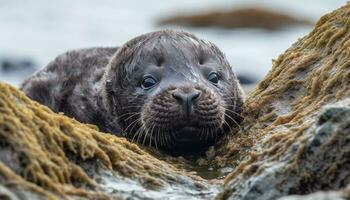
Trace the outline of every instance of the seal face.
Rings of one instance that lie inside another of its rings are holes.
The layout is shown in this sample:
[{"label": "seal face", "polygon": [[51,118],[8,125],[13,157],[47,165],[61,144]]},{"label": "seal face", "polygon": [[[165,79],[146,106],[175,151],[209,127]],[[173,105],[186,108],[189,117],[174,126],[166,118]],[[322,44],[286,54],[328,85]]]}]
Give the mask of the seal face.
[{"label": "seal face", "polygon": [[[69,101],[68,112],[73,117],[81,121],[98,125],[102,130],[125,136],[140,143],[174,151],[181,149],[185,151],[198,147],[211,145],[220,137],[229,131],[232,126],[237,126],[241,119],[239,114],[243,103],[243,94],[237,79],[223,53],[213,44],[186,32],[166,30],[142,35],[131,40],[111,54],[112,50],[102,55],[93,56],[105,59],[98,60],[96,65],[92,66],[88,74],[80,72],[74,72],[77,81],[72,85],[68,84],[57,83],[62,88],[55,90],[67,92],[67,87],[73,87],[71,95],[64,98],[69,98],[76,101]],[[43,95],[33,94],[39,91],[31,84],[31,79],[35,80],[46,75],[36,75],[36,78],[32,78],[26,81],[22,87],[29,97],[41,96],[35,99],[50,106],[56,111],[65,111],[65,109],[57,109],[55,100],[48,101]],[[75,66],[74,70],[83,71],[86,66],[82,60],[81,66]],[[83,92],[88,101],[79,101],[79,92]],[[63,70],[73,71],[72,67],[66,67],[65,69],[53,70],[56,75]],[[98,69],[103,71],[103,76],[99,73],[100,79],[92,75],[97,73]],[[48,96],[53,100],[52,95],[63,95],[59,92]],[[83,107],[91,108],[82,112]],[[93,78],[95,84],[91,84]],[[69,63],[70,59],[64,62]]]}]

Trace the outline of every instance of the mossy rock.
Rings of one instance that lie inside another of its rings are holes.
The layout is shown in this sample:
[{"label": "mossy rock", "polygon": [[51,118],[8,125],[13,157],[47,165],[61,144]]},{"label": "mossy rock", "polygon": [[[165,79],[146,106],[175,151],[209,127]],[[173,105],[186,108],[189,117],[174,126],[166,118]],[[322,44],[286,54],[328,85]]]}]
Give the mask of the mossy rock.
[{"label": "mossy rock", "polygon": [[[350,97],[350,42],[350,4],[324,16],[320,19],[311,33],[300,39],[274,61],[272,69],[249,96],[246,101],[243,115],[245,119],[241,125],[242,129],[238,134],[230,136],[217,147],[216,156],[212,164],[219,166],[232,166],[236,169],[225,178],[225,188],[218,198],[227,199],[253,199],[260,195],[265,194],[259,199],[273,199],[290,194],[306,194],[320,190],[335,190],[345,187],[350,181],[350,176],[347,172],[349,168],[348,164],[350,160],[348,137],[350,120],[349,114],[339,115],[339,109],[333,108],[324,108],[334,104],[349,113]],[[321,139],[324,134],[328,134],[326,138]],[[321,143],[317,148],[315,143]],[[318,123],[323,120],[326,124]]]},{"label": "mossy rock", "polygon": [[116,180],[126,178],[137,181],[142,187],[152,190],[159,190],[166,186],[186,185],[197,190],[203,189],[199,179],[192,179],[184,173],[163,161],[157,159],[142,150],[135,144],[129,142],[125,139],[116,137],[110,134],[99,132],[95,126],[80,123],[61,114],[57,114],[36,102],[32,101],[17,89],[4,83],[0,83],[0,184],[20,186],[51,198],[60,197],[78,196],[93,199],[106,199],[109,195],[101,182],[101,177],[97,177],[100,173],[117,172],[108,176],[115,178]]}]

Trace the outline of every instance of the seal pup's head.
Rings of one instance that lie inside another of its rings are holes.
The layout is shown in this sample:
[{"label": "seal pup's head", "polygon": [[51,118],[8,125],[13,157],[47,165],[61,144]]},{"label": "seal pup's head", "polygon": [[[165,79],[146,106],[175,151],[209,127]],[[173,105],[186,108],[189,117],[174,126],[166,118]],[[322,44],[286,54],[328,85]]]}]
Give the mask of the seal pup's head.
[{"label": "seal pup's head", "polygon": [[243,94],[238,81],[223,53],[212,43],[198,38],[192,34],[180,31],[164,30],[141,35],[129,41],[118,50],[108,65],[105,76],[105,104],[116,118],[120,126],[127,137],[144,144],[177,151],[180,149],[184,151],[210,145],[217,139],[229,131],[231,126],[237,126],[240,120],[239,114],[243,103]]}]

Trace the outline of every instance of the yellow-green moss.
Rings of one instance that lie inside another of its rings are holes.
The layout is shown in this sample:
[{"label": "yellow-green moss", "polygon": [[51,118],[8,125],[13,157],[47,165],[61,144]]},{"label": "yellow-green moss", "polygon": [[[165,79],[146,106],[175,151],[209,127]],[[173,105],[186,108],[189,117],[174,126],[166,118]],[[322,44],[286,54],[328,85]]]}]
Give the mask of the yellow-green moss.
[{"label": "yellow-green moss", "polygon": [[[156,159],[139,149],[137,145],[130,143],[125,139],[116,137],[112,135],[98,132],[94,126],[82,124],[61,114],[57,114],[48,109],[48,108],[28,99],[24,94],[15,88],[0,82],[0,148],[5,146],[10,148],[13,153],[12,158],[20,167],[20,171],[18,175],[4,163],[0,162],[0,175],[4,177],[9,182],[31,189],[33,189],[40,193],[44,193],[49,197],[55,197],[49,193],[58,194],[64,197],[68,195],[87,196],[94,199],[102,198],[108,198],[99,192],[98,193],[97,185],[75,161],[78,160],[82,161],[93,158],[95,163],[101,163],[107,170],[114,170],[120,173],[121,175],[139,180],[147,186],[161,186],[166,182],[171,182],[176,180],[176,175],[174,168],[162,161]],[[78,187],[76,183],[82,183],[90,187]],[[85,188],[93,188],[88,190]]]},{"label": "yellow-green moss", "polygon": [[[350,96],[350,4],[324,16],[320,19],[311,33],[299,40],[276,60],[274,60],[272,69],[246,100],[243,115],[245,119],[241,125],[243,129],[238,133],[232,136],[218,147],[214,165],[229,165],[236,161],[231,158],[247,158],[247,161],[241,162],[231,174],[226,178],[225,183],[229,182],[238,175],[251,172],[258,173],[262,170],[264,166],[254,166],[255,162],[266,160],[278,160],[288,147],[296,140],[304,141],[303,136],[314,120],[323,105],[339,101]],[[253,158],[248,156],[254,151],[259,153],[253,153]],[[295,157],[295,161],[298,162],[298,153]],[[303,151],[303,144],[299,150]],[[251,170],[252,166],[258,169]]]}]

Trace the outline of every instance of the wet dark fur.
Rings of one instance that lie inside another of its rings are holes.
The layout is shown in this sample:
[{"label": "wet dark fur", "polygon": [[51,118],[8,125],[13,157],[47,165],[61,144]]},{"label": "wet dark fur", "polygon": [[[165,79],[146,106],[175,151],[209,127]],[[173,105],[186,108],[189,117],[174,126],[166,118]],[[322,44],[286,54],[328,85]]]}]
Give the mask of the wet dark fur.
[{"label": "wet dark fur", "polygon": [[[58,57],[45,68],[35,74],[23,83],[22,90],[31,98],[49,107],[57,112],[63,112],[68,116],[73,117],[82,122],[95,124],[103,131],[119,135],[123,135],[140,143],[146,143],[156,147],[173,148],[190,146],[197,144],[211,144],[234,126],[241,120],[239,116],[243,102],[243,95],[237,79],[222,52],[212,43],[199,39],[191,34],[183,32],[166,30],[154,32],[140,36],[131,40],[119,48],[94,48],[68,52]],[[142,75],[143,65],[146,61],[158,66],[164,65],[169,62],[175,70],[185,70],[183,74],[179,73],[177,81],[165,80],[159,84],[163,87],[146,92],[139,88],[138,74]],[[198,78],[191,73],[186,74],[187,66],[193,65],[193,59],[198,60],[198,64],[215,61],[219,63],[218,67],[223,76],[219,86],[215,87],[202,78]],[[193,105],[193,111],[190,120],[184,120],[182,108],[171,95],[173,91],[187,92],[186,91],[195,90],[200,92],[201,96]],[[180,129],[189,125],[198,127],[198,133],[189,136],[186,132],[187,142],[180,142],[182,137]],[[188,75],[199,79],[195,84],[187,81]],[[176,54],[173,60],[167,61],[166,55]],[[151,53],[153,58],[148,58]]]},{"label": "wet dark fur", "polygon": [[105,68],[112,56],[118,48],[90,48],[67,52],[59,56],[46,67],[36,73],[22,84],[21,88],[30,98],[39,102],[49,107],[56,112],[62,112],[66,115],[75,118],[80,121],[86,123],[91,123],[97,125],[101,130],[119,134],[121,129],[118,124],[113,122],[114,118],[111,117],[103,105],[100,93],[104,83],[102,79],[105,71]]}]

